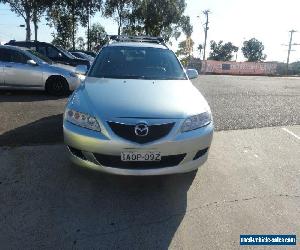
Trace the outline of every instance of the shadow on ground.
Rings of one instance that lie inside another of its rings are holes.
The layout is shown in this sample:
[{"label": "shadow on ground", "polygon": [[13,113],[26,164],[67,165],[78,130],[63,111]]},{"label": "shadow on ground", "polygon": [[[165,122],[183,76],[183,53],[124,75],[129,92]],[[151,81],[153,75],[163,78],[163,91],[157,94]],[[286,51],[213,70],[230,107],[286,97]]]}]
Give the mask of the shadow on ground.
[{"label": "shadow on ground", "polygon": [[69,163],[66,152],[63,146],[58,145],[50,147],[26,147],[22,149],[11,149],[16,150],[13,157],[10,149],[0,153],[0,158],[5,161],[0,173],[1,188],[0,199],[5,206],[0,206],[1,223],[0,232],[0,238],[1,246],[7,249],[54,249],[167,249],[171,242],[186,212],[187,200],[187,192],[195,177],[195,172],[181,175],[149,177],[130,177],[106,175],[91,171],[79,170]]},{"label": "shadow on ground", "polygon": [[0,134],[0,146],[16,146],[38,144],[42,144],[63,143],[63,114],[59,114],[39,119],[36,121],[17,128],[13,129],[2,134]]},{"label": "shadow on ground", "polygon": [[0,90],[0,103],[3,102],[29,102],[38,101],[53,100],[57,100],[62,99],[68,97],[66,96],[53,96],[48,94],[44,91],[32,90]]}]

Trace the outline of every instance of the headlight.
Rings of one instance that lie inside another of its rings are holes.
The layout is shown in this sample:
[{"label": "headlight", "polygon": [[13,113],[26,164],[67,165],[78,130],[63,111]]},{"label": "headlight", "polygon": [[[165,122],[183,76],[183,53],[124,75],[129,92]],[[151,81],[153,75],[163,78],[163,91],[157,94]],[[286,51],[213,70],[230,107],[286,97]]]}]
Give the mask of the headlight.
[{"label": "headlight", "polygon": [[64,119],[76,125],[87,128],[93,130],[97,131],[101,131],[100,126],[95,117],[91,116],[88,114],[83,113],[70,109],[66,109],[65,113],[64,114]]},{"label": "headlight", "polygon": [[76,73],[75,72],[71,72],[68,74],[72,77],[78,77]]},{"label": "headlight", "polygon": [[212,118],[210,113],[209,112],[205,112],[198,115],[192,116],[186,119],[183,124],[181,128],[181,131],[184,132],[190,131],[207,125],[211,122]]}]

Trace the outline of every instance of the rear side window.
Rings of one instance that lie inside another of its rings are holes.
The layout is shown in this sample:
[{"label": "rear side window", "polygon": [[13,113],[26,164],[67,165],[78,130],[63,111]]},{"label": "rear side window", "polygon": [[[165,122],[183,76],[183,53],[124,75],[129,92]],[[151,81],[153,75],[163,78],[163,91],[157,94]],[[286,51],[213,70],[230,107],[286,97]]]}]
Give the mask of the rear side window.
[{"label": "rear side window", "polygon": [[6,62],[21,63],[26,63],[28,59],[29,61],[30,59],[30,58],[22,53],[18,51],[9,49],[5,49],[4,58]]},{"label": "rear side window", "polygon": [[37,46],[37,49],[36,49],[38,53],[39,53],[46,56],[47,54],[46,47],[44,46]]},{"label": "rear side window", "polygon": [[59,56],[59,51],[55,48],[49,46],[47,49],[48,49],[48,57],[51,58],[58,58]]}]

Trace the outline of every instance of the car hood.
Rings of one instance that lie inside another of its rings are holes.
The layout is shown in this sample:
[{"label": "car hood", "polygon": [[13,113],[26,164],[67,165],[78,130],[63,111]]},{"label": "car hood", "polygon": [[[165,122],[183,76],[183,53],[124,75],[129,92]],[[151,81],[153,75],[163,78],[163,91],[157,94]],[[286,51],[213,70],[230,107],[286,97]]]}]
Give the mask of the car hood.
[{"label": "car hood", "polygon": [[157,119],[183,118],[210,110],[206,101],[199,91],[193,85],[189,80],[135,80],[127,79],[127,80],[96,78],[87,77],[84,85],[76,91],[76,97],[79,101],[81,106],[85,111],[98,116],[103,119],[124,118],[159,118]]},{"label": "car hood", "polygon": [[55,63],[50,66],[52,67],[59,70],[62,69],[63,69],[67,70],[71,72],[75,72],[75,67],[64,64],[59,63]]}]

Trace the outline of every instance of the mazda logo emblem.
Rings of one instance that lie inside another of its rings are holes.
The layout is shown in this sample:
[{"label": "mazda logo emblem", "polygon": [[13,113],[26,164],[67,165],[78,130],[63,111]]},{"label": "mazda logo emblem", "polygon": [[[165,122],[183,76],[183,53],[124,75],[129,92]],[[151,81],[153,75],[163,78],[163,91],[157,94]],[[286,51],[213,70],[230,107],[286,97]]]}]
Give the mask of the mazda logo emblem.
[{"label": "mazda logo emblem", "polygon": [[138,124],[136,125],[134,130],[135,134],[135,135],[143,137],[148,135],[149,131],[149,127],[145,124],[143,123]]}]

